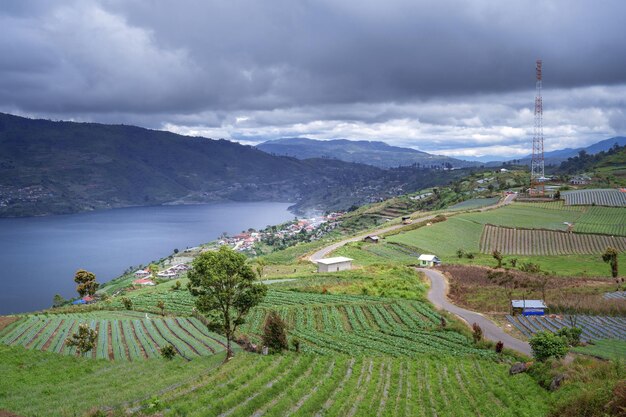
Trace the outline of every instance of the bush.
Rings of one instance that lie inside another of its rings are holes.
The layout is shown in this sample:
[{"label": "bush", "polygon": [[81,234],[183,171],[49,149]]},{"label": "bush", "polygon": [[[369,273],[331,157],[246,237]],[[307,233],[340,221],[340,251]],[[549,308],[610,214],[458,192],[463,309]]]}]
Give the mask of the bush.
[{"label": "bush", "polygon": [[558,330],[557,335],[562,337],[566,340],[568,345],[574,347],[580,345],[580,337],[582,332],[582,328],[572,327],[564,327]]},{"label": "bush", "polygon": [[177,353],[177,352],[173,345],[170,344],[160,347],[161,355],[164,359],[171,360],[174,358]]},{"label": "bush", "polygon": [[482,329],[477,323],[473,323],[472,328],[472,334],[474,342],[475,343],[479,343],[483,338],[483,333]]},{"label": "bush", "polygon": [[262,339],[263,345],[268,347],[273,352],[279,352],[288,349],[288,345],[286,333],[286,325],[279,315],[276,311],[271,311],[265,321],[264,326]]},{"label": "bush", "polygon": [[126,310],[132,310],[132,306],[133,306],[132,300],[127,297],[123,297],[121,300]]},{"label": "bush", "polygon": [[529,341],[532,349],[533,355],[538,361],[544,361],[551,357],[560,358],[564,357],[568,351],[568,345],[566,339],[550,332],[543,331],[535,334]]},{"label": "bush", "polygon": [[502,341],[498,341],[495,346],[495,349],[496,353],[501,354],[503,350],[504,346],[504,345]]}]

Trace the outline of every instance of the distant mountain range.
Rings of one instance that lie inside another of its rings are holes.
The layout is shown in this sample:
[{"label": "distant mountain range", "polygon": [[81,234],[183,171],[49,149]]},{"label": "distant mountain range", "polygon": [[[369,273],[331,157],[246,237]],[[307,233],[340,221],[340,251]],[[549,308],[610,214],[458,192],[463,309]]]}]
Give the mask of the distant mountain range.
[{"label": "distant mountain range", "polygon": [[[626,137],[619,136],[603,140],[586,147],[576,148],[567,148],[559,150],[544,152],[545,165],[559,165],[568,159],[576,156],[583,150],[590,155],[594,155],[602,151],[607,151],[616,144],[622,146],[626,145]],[[531,161],[532,155],[528,155],[520,159],[519,164],[530,165]],[[501,161],[497,161],[489,164],[489,165],[496,164],[501,164]]]},{"label": "distant mountain range", "polygon": [[287,138],[264,142],[256,146],[259,150],[276,155],[291,156],[299,159],[318,158],[325,158],[336,159],[348,162],[362,163],[383,168],[417,165],[426,167],[443,166],[459,168],[477,166],[481,164],[475,162],[462,160],[440,155],[434,155],[413,149],[394,146],[379,141],[347,140],[343,139],[329,140],[317,140],[305,138]]},{"label": "distant mountain range", "polygon": [[130,126],[36,120],[0,113],[0,217],[71,213],[88,210],[129,206],[195,203],[217,201],[281,201],[294,203],[293,209],[300,212],[309,209],[342,209],[430,186],[443,184],[461,173],[438,171],[436,175],[415,169],[399,170],[384,170],[372,166],[322,158],[302,160],[289,157],[271,155],[255,148],[228,141],[185,136]]}]

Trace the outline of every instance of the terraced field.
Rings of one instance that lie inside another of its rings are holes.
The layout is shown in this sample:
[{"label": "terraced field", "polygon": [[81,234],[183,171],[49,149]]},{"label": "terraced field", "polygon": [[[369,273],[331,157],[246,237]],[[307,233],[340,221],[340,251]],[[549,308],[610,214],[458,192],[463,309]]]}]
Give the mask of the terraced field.
[{"label": "terraced field", "polygon": [[613,292],[605,293],[603,296],[603,298],[608,299],[613,299],[626,300],[626,291],[617,291]]},{"label": "terraced field", "polygon": [[600,340],[594,341],[594,343],[587,346],[574,348],[573,351],[606,359],[621,359],[626,358],[626,341],[622,340],[608,339]]},{"label": "terraced field", "polygon": [[596,233],[619,236],[626,236],[626,210],[623,208],[601,207],[586,207],[585,212],[578,218],[574,224],[574,231],[582,233]]},{"label": "terraced field", "polygon": [[98,332],[96,347],[90,354],[91,357],[114,360],[139,360],[160,356],[159,348],[167,344],[172,344],[183,358],[188,359],[199,356],[211,355],[225,350],[223,337],[207,331],[205,326],[195,318],[133,318],[114,318],[118,313],[126,317],[126,313],[111,312],[109,316],[105,313],[78,315],[71,314],[63,315],[31,315],[11,324],[0,333],[0,343],[8,345],[20,345],[30,349],[35,349],[70,355],[76,354],[75,348],[66,345],[65,340],[75,332],[81,323],[86,323]]},{"label": "terraced field", "polygon": [[297,355],[291,354],[272,357],[251,357],[240,356],[203,381],[192,394],[166,397],[163,402],[167,416],[338,416],[342,417],[365,416],[530,416],[534,417],[546,414],[548,393],[542,389],[527,375],[508,376],[508,367],[491,361],[449,358],[422,357],[418,360],[400,360],[387,357],[364,357],[350,358],[344,355],[324,356],[303,354]]},{"label": "terraced field", "polygon": [[562,192],[561,195],[564,200],[566,205],[593,205],[617,207],[626,207],[626,193],[616,189],[591,189],[589,190],[579,190]]},{"label": "terraced field", "polygon": [[578,210],[563,209],[563,205],[558,202],[551,202],[547,203],[514,203],[491,211],[479,213],[469,213],[459,216],[483,225],[489,224],[499,226],[534,229],[567,230],[568,225],[563,222],[575,223],[582,214],[582,209]]},{"label": "terraced field", "polygon": [[496,249],[507,255],[559,255],[603,253],[609,246],[622,250],[626,250],[626,237],[617,237],[604,235],[582,234],[545,230],[516,229],[487,225],[484,229],[480,243],[480,251],[487,254],[491,253]]},{"label": "terraced field", "polygon": [[352,354],[385,354],[393,356],[418,356],[429,353],[458,356],[474,355],[492,357],[494,352],[475,348],[467,337],[455,332],[439,329],[440,317],[428,304],[416,301],[388,299],[362,296],[344,296],[272,291],[273,297],[251,313],[241,331],[258,340],[264,320],[270,309],[277,310],[289,327],[289,333],[303,342],[303,351],[327,355],[339,353]]},{"label": "terraced field", "polygon": [[[596,316],[576,315],[576,326],[583,330],[581,340],[588,341],[592,340],[613,339],[626,340],[626,317]],[[507,316],[507,320],[517,329],[526,336],[530,337],[535,333],[539,331],[549,331],[554,332],[563,327],[571,327],[570,321],[564,318],[544,316],[533,316],[529,317],[519,316]]]}]

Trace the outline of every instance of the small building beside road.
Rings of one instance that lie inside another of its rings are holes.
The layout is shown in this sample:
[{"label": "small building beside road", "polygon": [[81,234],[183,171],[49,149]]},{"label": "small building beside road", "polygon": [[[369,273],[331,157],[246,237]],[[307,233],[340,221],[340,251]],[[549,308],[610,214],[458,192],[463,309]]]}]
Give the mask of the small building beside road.
[{"label": "small building beside road", "polygon": [[366,236],[363,240],[364,242],[373,243],[379,243],[380,239],[378,236],[374,235],[368,235],[370,236]]},{"label": "small building beside road", "polygon": [[431,254],[423,254],[418,257],[419,265],[419,266],[424,267],[432,267],[438,265],[442,264],[441,263],[440,259],[435,255]]},{"label": "small building beside road", "polygon": [[316,262],[318,267],[318,272],[335,272],[352,269],[352,263],[353,259],[345,257],[335,257],[331,258],[321,259]]},{"label": "small building beside road", "polygon": [[528,316],[535,315],[541,316],[545,315],[547,308],[543,300],[511,300],[511,306],[513,315],[520,314],[524,316]]},{"label": "small building beside road", "polygon": [[410,216],[403,216],[402,219],[402,224],[411,224],[412,222],[412,218],[411,220]]}]

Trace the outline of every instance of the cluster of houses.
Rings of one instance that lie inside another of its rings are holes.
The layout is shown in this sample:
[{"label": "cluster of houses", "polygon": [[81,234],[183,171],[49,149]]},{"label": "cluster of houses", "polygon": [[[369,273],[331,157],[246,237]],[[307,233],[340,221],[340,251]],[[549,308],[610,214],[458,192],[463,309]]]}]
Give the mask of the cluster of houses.
[{"label": "cluster of houses", "polygon": [[[186,264],[177,264],[157,273],[157,277],[163,279],[171,279],[178,278],[180,274],[189,270],[190,266]],[[152,273],[147,269],[141,269],[134,272],[134,275],[137,279],[133,281],[134,286],[135,285],[151,286],[155,285],[154,281],[151,279]]]},{"label": "cluster of houses", "polygon": [[262,232],[252,231],[245,232],[229,237],[225,237],[219,240],[217,244],[224,245],[230,245],[234,250],[242,252],[253,249],[255,244],[263,239],[271,236],[275,238],[280,239],[295,235],[304,231],[309,233],[313,232],[325,224],[335,222],[345,213],[341,212],[334,212],[327,215],[310,218],[294,220],[293,222],[285,224],[283,228],[279,230],[271,231],[267,230]]}]

